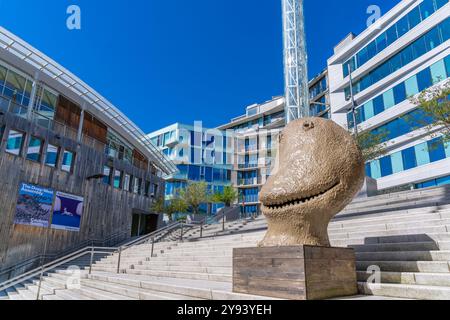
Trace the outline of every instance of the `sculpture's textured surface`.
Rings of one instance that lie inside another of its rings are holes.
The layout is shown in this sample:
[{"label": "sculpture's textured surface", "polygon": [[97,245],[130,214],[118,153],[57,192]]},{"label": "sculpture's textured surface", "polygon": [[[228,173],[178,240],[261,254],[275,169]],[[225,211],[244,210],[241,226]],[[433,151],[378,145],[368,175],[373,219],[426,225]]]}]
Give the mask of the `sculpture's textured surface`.
[{"label": "sculpture's textured surface", "polygon": [[364,177],[364,161],[360,150],[352,136],[346,131],[334,122],[320,118],[307,118],[291,122],[285,129],[280,137],[280,142],[278,158],[278,167],[262,189],[259,197],[262,204],[262,211],[268,221],[268,231],[260,246],[288,246],[303,245],[330,246],[327,229],[331,219],[348,205],[356,194],[362,188]]}]

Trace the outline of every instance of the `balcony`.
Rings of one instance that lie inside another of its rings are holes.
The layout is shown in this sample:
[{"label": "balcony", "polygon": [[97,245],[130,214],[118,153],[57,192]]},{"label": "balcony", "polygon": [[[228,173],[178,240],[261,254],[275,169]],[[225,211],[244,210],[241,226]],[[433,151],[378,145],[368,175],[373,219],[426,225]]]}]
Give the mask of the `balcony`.
[{"label": "balcony", "polygon": [[259,185],[263,184],[261,178],[249,178],[247,179],[238,179],[237,182],[238,186],[243,187]]}]

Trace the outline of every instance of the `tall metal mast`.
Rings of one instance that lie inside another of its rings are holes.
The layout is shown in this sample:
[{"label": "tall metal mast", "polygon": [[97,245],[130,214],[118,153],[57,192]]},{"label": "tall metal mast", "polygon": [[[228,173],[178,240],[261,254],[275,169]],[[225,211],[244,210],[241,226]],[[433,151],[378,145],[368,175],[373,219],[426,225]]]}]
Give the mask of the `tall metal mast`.
[{"label": "tall metal mast", "polygon": [[296,119],[309,116],[309,92],[308,83],[307,60],[306,40],[304,20],[303,0],[282,0],[283,24],[284,50],[285,95],[285,102],[286,122],[288,123]]}]

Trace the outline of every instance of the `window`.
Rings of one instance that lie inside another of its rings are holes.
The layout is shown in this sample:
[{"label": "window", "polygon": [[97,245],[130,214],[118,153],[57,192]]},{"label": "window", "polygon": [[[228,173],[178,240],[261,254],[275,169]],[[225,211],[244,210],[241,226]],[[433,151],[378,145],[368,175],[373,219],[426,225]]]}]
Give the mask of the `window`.
[{"label": "window", "polygon": [[420,9],[421,8],[417,7],[411,11],[408,15],[409,25],[410,25],[410,29],[412,29],[420,23],[422,19],[421,18]]},{"label": "window", "polygon": [[434,64],[430,67],[431,71],[431,75],[433,84],[435,84],[447,78],[446,68],[445,65],[444,60],[441,60]]},{"label": "window", "polygon": [[394,93],[393,89],[391,89],[383,94],[383,98],[384,106],[385,109],[388,109],[392,107],[396,104],[395,101],[394,97]]},{"label": "window", "polygon": [[416,162],[417,166],[421,166],[430,163],[430,158],[428,150],[428,146],[427,143],[424,143],[417,145],[413,148],[415,149]]},{"label": "window", "polygon": [[392,169],[392,170],[394,174],[397,173],[404,171],[403,161],[402,154],[401,152],[398,152],[391,155]]},{"label": "window", "polygon": [[133,180],[133,193],[138,194],[140,193],[141,179],[137,178],[136,176]]},{"label": "window", "polygon": [[406,96],[408,97],[412,97],[418,93],[419,93],[418,83],[417,80],[417,76],[414,76],[406,80],[405,84],[406,90]]},{"label": "window", "polygon": [[132,190],[131,189],[130,183],[131,183],[132,178],[129,174],[125,174],[124,177],[123,186],[123,190],[128,191]]},{"label": "window", "polygon": [[430,69],[428,68],[426,68],[426,69],[418,73],[417,76],[418,88],[419,92],[421,92],[426,89],[430,87],[432,85],[432,81]]},{"label": "window", "polygon": [[73,152],[66,150],[64,150],[62,165],[62,167],[61,169],[66,172],[73,172],[73,170],[75,155]]},{"label": "window", "polygon": [[415,155],[415,151],[414,147],[410,148],[409,148],[402,151],[402,155],[403,161],[404,170],[408,170],[416,167],[417,166],[416,161]]},{"label": "window", "polygon": [[390,45],[398,39],[397,32],[397,30],[396,25],[394,25],[391,27],[386,31],[387,45],[388,46]]},{"label": "window", "polygon": [[104,166],[103,173],[104,177],[103,178],[103,183],[107,185],[110,185],[111,183],[111,178],[112,168],[108,166]]},{"label": "window", "polygon": [[422,18],[422,19],[426,19],[427,18],[434,13],[435,10],[433,0],[424,0],[419,6]]},{"label": "window", "polygon": [[43,142],[41,139],[32,136],[30,139],[27,151],[26,159],[33,161],[40,162],[41,158]]},{"label": "window", "polygon": [[439,139],[435,139],[428,142],[428,146],[430,162],[434,162],[439,161],[446,158],[446,155],[444,146],[442,138],[437,138]]},{"label": "window", "polygon": [[9,130],[8,138],[6,146],[6,152],[14,155],[20,155],[21,152],[24,139],[24,133],[17,131],[13,130]]},{"label": "window", "polygon": [[405,16],[397,22],[397,26],[398,36],[399,38],[405,34],[409,31],[409,25],[408,16]]},{"label": "window", "polygon": [[378,53],[379,52],[380,52],[386,48],[387,46],[387,42],[386,35],[387,34],[383,33],[375,40]]},{"label": "window", "polygon": [[377,96],[373,101],[375,114],[377,114],[381,113],[385,110],[383,96]]},{"label": "window", "polygon": [[366,119],[372,118],[375,114],[373,101],[372,100],[368,102],[362,107],[364,108],[364,112]]},{"label": "window", "polygon": [[46,154],[45,165],[50,166],[48,167],[56,168],[58,160],[59,154],[59,147],[49,144],[47,146]]},{"label": "window", "polygon": [[393,171],[392,165],[391,158],[390,156],[387,156],[380,159],[381,175],[383,177],[387,176],[392,175]]},{"label": "window", "polygon": [[427,51],[430,51],[440,45],[442,42],[439,32],[438,28],[434,28],[424,36],[426,47]]},{"label": "window", "polygon": [[114,177],[113,184],[114,188],[119,189],[121,187],[122,173],[120,170],[115,170],[114,173]]},{"label": "window", "polygon": [[144,196],[149,197],[150,193],[150,189],[151,183],[149,181],[145,181],[145,187]]},{"label": "window", "polygon": [[375,160],[370,163],[371,167],[371,174],[373,179],[377,179],[381,178],[382,175],[381,174],[380,162],[379,160]]},{"label": "window", "polygon": [[402,102],[407,99],[406,92],[405,83],[401,83],[393,88],[394,94],[394,98],[395,104],[398,104]]}]

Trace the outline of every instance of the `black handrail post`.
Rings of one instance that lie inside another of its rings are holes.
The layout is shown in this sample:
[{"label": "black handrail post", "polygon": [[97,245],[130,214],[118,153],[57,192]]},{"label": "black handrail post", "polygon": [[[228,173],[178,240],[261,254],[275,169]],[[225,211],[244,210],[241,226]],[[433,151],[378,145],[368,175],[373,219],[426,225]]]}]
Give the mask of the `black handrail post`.
[{"label": "black handrail post", "polygon": [[181,223],[181,230],[180,237],[180,241],[183,242],[183,229],[184,225],[185,224]]},{"label": "black handrail post", "polygon": [[122,253],[122,247],[120,247],[119,250],[118,262],[117,269],[117,274],[121,273],[120,272],[121,255]]},{"label": "black handrail post", "polygon": [[94,256],[94,247],[92,244],[91,250],[90,265],[89,271],[89,275],[91,275],[92,271],[92,268]]},{"label": "black handrail post", "polygon": [[225,213],[222,218],[222,223],[223,231],[225,231]]},{"label": "black handrail post", "polygon": [[155,239],[153,236],[152,241],[151,254],[151,258],[153,258],[154,253],[154,249]]},{"label": "black handrail post", "polygon": [[203,222],[204,224],[203,220],[201,223],[200,230],[200,238],[204,237],[203,236]]}]

